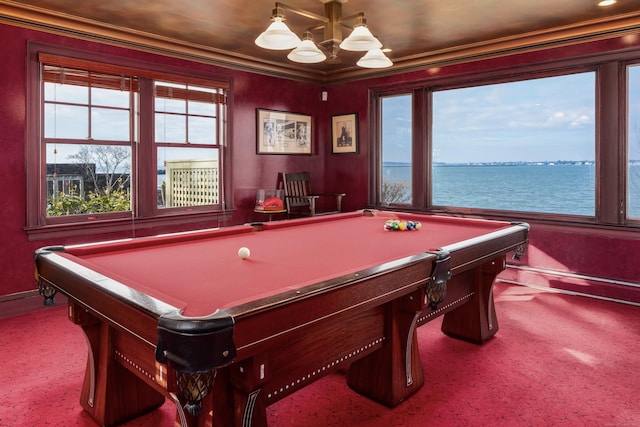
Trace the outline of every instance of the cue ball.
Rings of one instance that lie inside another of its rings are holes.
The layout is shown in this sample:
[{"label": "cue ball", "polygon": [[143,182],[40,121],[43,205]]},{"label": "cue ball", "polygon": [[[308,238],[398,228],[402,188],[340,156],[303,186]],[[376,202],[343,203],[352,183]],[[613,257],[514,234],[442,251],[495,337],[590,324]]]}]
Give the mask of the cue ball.
[{"label": "cue ball", "polygon": [[250,250],[246,247],[241,247],[238,251],[238,255],[241,259],[245,259],[249,258],[250,254]]}]

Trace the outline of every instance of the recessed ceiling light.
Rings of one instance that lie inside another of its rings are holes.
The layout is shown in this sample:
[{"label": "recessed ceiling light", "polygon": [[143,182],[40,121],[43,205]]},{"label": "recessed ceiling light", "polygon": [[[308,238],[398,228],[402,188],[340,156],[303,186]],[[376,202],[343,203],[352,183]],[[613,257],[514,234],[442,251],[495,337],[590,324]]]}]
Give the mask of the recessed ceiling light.
[{"label": "recessed ceiling light", "polygon": [[610,6],[616,3],[618,1],[616,0],[602,0],[598,2],[598,6],[603,7]]}]

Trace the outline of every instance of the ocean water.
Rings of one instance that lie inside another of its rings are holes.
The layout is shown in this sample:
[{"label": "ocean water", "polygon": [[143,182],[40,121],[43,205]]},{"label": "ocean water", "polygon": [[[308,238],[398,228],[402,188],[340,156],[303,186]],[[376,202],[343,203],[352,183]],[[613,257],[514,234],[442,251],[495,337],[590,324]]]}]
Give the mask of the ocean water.
[{"label": "ocean water", "polygon": [[[437,166],[433,168],[433,206],[457,206],[462,207],[593,216],[595,215],[595,166],[584,164],[544,165],[522,165],[455,165]],[[629,217],[640,218],[640,166],[632,166],[630,188]],[[385,165],[383,169],[384,179],[410,181],[410,167],[399,165]]]}]

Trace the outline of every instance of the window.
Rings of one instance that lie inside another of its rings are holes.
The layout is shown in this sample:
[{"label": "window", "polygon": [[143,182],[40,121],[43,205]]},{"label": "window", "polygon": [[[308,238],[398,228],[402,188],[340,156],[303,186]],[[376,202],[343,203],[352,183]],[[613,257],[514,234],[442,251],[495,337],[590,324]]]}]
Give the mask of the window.
[{"label": "window", "polygon": [[628,114],[627,144],[628,148],[627,161],[627,217],[631,219],[640,219],[640,65],[628,66],[628,92],[627,96]]},{"label": "window", "polygon": [[45,214],[47,218],[85,214],[131,211],[131,173],[132,149],[134,141],[131,126],[134,116],[133,106],[137,99],[137,82],[135,78],[112,75],[42,64],[43,106],[43,148],[46,154],[46,171],[47,189]]},{"label": "window", "polygon": [[432,201],[433,206],[453,206],[470,208],[538,212],[595,216],[595,72],[583,73],[433,92],[432,113],[433,126]]},{"label": "window", "polygon": [[[401,179],[412,196],[401,200],[411,207],[438,212],[482,213],[487,211],[507,215],[509,211],[555,217],[562,215],[592,221],[596,216],[597,195],[596,122],[596,72],[583,68],[580,72],[531,78],[524,74],[519,81],[512,76],[506,81],[493,73],[483,82],[479,77],[474,86],[460,86],[469,80],[450,78],[439,86],[408,87],[403,95],[381,91],[376,98],[380,105],[378,113],[381,190],[377,198],[383,206],[392,201],[385,193],[390,182]],[[425,188],[410,188],[422,182]]]},{"label": "window", "polygon": [[148,221],[153,218],[164,218],[165,224],[172,216],[183,223],[185,214],[196,219],[198,215],[222,211],[225,195],[222,176],[226,142],[228,82],[211,79],[182,69],[155,71],[152,64],[133,61],[124,64],[121,59],[33,44],[30,49],[29,97],[35,100],[29,114],[27,155],[28,179],[28,229],[33,231],[54,224],[78,227],[105,220]]},{"label": "window", "polygon": [[401,95],[381,98],[381,135],[382,157],[382,167],[380,201],[384,204],[404,204],[411,203],[412,143],[412,95]]},{"label": "window", "polygon": [[224,93],[219,89],[189,85],[181,85],[168,82],[155,82],[155,138],[158,175],[157,185],[160,196],[158,202],[158,208],[183,207],[209,205],[220,205],[219,168],[219,139],[221,135],[217,118],[224,113],[223,105]]}]

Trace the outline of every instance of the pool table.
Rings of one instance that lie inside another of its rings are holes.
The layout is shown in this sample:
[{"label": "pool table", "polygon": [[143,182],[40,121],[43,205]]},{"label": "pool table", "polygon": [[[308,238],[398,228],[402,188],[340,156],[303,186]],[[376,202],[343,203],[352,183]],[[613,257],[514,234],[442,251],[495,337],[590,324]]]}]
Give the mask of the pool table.
[{"label": "pool table", "polygon": [[[415,328],[444,314],[441,331],[450,336],[481,344],[499,330],[492,297],[493,280],[505,267],[508,252],[519,256],[527,249],[528,224],[383,211],[364,211],[71,246],[51,246],[37,250],[34,256],[40,292],[51,300],[57,290],[68,297],[68,315],[85,333],[88,345],[87,367],[80,398],[82,406],[100,425],[116,425],[160,406],[168,396],[177,404],[177,422],[192,426],[230,426],[267,425],[266,407],[329,373],[344,369],[350,388],[392,408],[416,392],[424,384]],[[420,230],[388,231],[384,226],[388,219],[421,222]],[[239,247],[250,248],[250,258],[239,258]]]}]

